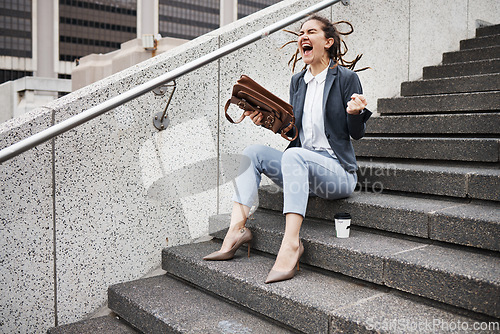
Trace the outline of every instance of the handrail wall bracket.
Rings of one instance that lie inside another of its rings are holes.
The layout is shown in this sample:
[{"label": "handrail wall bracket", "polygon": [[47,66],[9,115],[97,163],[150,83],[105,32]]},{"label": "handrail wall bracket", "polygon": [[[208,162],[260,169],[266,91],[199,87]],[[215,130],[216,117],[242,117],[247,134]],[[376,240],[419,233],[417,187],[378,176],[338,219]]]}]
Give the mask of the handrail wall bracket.
[{"label": "handrail wall bracket", "polygon": [[153,120],[153,124],[156,129],[160,131],[164,130],[167,128],[170,121],[168,118],[167,110],[171,102],[173,96],[176,89],[176,82],[174,79],[171,83],[160,86],[151,91],[157,96],[163,96],[167,93],[168,87],[173,87],[163,112],[159,112],[155,114]]},{"label": "handrail wall bracket", "polygon": [[351,5],[350,4],[350,0],[341,0],[342,4],[345,6]]}]

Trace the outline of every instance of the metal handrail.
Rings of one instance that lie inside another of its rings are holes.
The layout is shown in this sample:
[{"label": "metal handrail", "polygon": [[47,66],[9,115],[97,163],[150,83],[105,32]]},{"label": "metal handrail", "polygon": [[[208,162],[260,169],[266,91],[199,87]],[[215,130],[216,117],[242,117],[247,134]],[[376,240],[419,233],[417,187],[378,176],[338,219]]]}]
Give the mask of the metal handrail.
[{"label": "metal handrail", "polygon": [[104,113],[140,96],[160,86],[176,79],[243,47],[256,41],[266,37],[270,34],[275,32],[310,15],[336,3],[341,2],[345,5],[349,5],[350,0],[326,0],[293,15],[225,46],[208,54],[175,69],[112,98],[100,104],[31,136],[16,143],[0,151],[0,164],[38,145],[55,137]]}]

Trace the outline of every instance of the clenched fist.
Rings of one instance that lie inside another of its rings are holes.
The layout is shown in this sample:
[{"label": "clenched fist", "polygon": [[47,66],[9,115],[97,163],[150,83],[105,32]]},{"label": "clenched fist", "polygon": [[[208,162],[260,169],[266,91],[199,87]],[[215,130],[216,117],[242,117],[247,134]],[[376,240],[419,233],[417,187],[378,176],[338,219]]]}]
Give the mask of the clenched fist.
[{"label": "clenched fist", "polygon": [[360,113],[367,105],[367,103],[366,98],[362,95],[358,94],[354,94],[351,96],[351,100],[347,103],[347,110],[346,108],[347,113],[356,115]]}]

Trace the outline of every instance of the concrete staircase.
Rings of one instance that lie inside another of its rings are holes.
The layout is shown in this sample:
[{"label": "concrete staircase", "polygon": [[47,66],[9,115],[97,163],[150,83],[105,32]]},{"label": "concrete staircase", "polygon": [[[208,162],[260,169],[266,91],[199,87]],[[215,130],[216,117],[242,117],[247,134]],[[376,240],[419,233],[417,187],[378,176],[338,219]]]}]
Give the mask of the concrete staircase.
[{"label": "concrete staircase", "polygon": [[[282,194],[269,187],[260,189],[260,207],[248,224],[254,235],[251,258],[241,249],[232,261],[216,262],[203,261],[202,256],[218,249],[226,231],[215,232],[214,240],[164,249],[162,255],[165,275],[114,285],[109,288],[109,307],[119,316],[93,319],[52,329],[48,333],[133,333],[133,327],[144,333],[286,333],[293,332],[316,333],[398,333],[489,332],[499,332],[500,310],[500,25],[477,29],[477,38],[461,41],[460,51],[443,54],[443,65],[423,68],[423,80],[402,83],[401,97],[378,100],[380,116],[369,120],[367,136],[354,144],[359,164],[359,187],[351,197],[336,201],[311,198],[301,234],[305,249],[300,271],[294,279],[269,285],[263,283],[272,266],[283,235]],[[351,237],[347,239],[334,238],[333,215],[338,212],[350,212],[353,218]],[[211,217],[211,227],[228,225],[229,215]]]}]

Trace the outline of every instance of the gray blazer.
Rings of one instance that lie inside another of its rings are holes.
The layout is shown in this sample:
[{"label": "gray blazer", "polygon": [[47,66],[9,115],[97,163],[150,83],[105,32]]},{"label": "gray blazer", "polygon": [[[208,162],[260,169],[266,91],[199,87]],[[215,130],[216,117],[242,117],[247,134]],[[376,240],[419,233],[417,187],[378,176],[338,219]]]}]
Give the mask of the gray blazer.
[{"label": "gray blazer", "polygon": [[[332,149],[335,153],[340,163],[345,170],[352,173],[357,170],[356,158],[350,137],[357,140],[364,136],[366,127],[366,122],[372,114],[368,109],[364,109],[359,115],[351,115],[346,112],[347,102],[351,100],[351,95],[355,93],[362,94],[362,86],[356,73],[340,65],[329,69],[326,77],[323,100],[323,108],[325,111],[325,134]],[[302,117],[307,86],[304,80],[303,80],[306,70],[294,75],[291,80],[290,91],[290,103],[293,107],[295,117],[296,130],[292,130],[291,134],[300,129],[302,122]],[[299,135],[295,140],[291,142],[288,148],[301,146]]]}]

